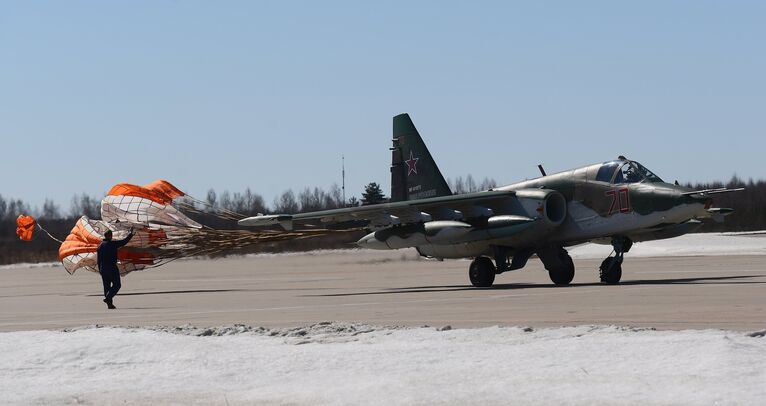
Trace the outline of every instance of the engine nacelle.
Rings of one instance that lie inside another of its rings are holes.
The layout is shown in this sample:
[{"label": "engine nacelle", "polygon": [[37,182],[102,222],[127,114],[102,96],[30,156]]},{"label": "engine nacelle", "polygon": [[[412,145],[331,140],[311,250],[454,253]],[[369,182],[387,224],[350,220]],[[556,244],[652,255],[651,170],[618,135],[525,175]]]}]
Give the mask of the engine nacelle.
[{"label": "engine nacelle", "polygon": [[457,239],[445,244],[431,244],[418,246],[418,250],[423,255],[441,258],[459,258],[472,257],[491,254],[491,245],[498,244],[506,246],[523,247],[543,241],[545,237],[563,223],[567,215],[567,203],[565,197],[558,191],[547,189],[524,189],[516,191],[516,200],[509,209],[516,213],[523,213],[518,215],[497,215],[489,218],[485,227],[474,229]]},{"label": "engine nacelle", "polygon": [[521,189],[516,192],[516,198],[532,218],[535,212],[545,222],[548,227],[553,228],[557,227],[565,220],[567,213],[567,203],[565,198],[560,192],[549,189]]}]

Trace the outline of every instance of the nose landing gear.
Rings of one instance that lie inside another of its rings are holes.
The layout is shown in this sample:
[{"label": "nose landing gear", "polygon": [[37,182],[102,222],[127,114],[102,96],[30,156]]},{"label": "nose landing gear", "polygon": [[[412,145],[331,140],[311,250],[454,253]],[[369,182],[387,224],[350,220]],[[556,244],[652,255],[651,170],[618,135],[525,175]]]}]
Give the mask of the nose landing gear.
[{"label": "nose landing gear", "polygon": [[624,258],[624,253],[628,252],[632,246],[633,242],[628,237],[617,236],[619,237],[613,237],[611,242],[614,249],[615,257],[609,256],[602,262],[599,269],[601,282],[608,284],[618,284],[622,275],[622,270],[621,266]]}]

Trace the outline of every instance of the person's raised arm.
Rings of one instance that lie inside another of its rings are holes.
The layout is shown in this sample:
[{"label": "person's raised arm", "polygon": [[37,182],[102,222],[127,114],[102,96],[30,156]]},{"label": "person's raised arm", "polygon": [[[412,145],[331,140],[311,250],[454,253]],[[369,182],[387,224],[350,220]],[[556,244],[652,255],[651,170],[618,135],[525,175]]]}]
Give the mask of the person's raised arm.
[{"label": "person's raised arm", "polygon": [[134,230],[132,226],[127,237],[121,240],[114,241],[114,244],[119,247],[121,247],[127,244],[131,239],[134,235]]}]

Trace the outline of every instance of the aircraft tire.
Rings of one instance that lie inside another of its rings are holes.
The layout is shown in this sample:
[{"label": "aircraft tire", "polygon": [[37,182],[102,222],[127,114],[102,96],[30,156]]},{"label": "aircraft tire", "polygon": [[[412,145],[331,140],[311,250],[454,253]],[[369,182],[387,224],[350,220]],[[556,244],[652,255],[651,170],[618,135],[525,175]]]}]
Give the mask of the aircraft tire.
[{"label": "aircraft tire", "polygon": [[478,257],[473,260],[469,268],[469,278],[473,286],[478,287],[491,287],[494,281],[496,271],[495,267],[490,258],[486,257]]},{"label": "aircraft tire", "polygon": [[573,279],[575,274],[575,268],[574,263],[572,259],[564,249],[559,255],[559,257],[563,265],[563,266],[556,269],[549,269],[549,277],[553,283],[560,286],[569,285]]},{"label": "aircraft tire", "polygon": [[617,258],[613,257],[607,257],[602,263],[600,267],[600,278],[603,283],[608,284],[619,284],[622,274],[621,263],[617,262]]}]

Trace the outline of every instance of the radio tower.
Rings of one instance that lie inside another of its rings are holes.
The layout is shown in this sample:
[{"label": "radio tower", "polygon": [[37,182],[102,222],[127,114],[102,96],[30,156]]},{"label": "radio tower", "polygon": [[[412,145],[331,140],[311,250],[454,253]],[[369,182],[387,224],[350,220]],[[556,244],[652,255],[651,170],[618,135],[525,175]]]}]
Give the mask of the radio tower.
[{"label": "radio tower", "polygon": [[343,202],[342,207],[346,207],[347,204],[345,194],[345,159],[343,154],[342,157],[342,194]]}]

